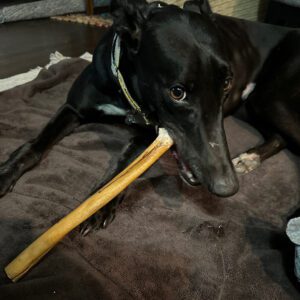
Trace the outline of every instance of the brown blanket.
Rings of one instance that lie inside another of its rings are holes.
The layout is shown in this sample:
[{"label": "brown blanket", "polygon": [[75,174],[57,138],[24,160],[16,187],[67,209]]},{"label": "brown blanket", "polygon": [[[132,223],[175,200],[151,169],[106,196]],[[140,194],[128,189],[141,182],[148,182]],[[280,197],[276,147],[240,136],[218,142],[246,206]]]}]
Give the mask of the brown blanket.
[{"label": "brown blanket", "polygon": [[[105,171],[131,135],[130,129],[121,126],[90,124],[81,127],[58,144],[37,167],[25,174],[17,183],[13,191],[0,200],[0,299],[10,300],[17,299],[63,299],[203,299],[295,299],[299,296],[296,284],[293,280],[293,247],[288,241],[284,233],[287,218],[299,205],[299,164],[294,156],[285,151],[268,160],[258,170],[239,178],[241,187],[238,195],[225,199],[220,199],[210,194],[203,188],[191,188],[182,183],[178,176],[176,164],[170,154],[165,155],[156,165],[127,189],[125,199],[118,211],[116,219],[108,228],[84,237],[75,230],[20,282],[14,285],[6,279],[3,270],[4,266],[40,234],[83,201],[94,184],[101,179]],[[0,161],[4,161],[13,150],[26,141],[34,137],[64,101],[69,87],[86,63],[80,59],[61,62],[48,70],[43,70],[35,81],[0,94]],[[232,157],[261,142],[261,137],[252,129],[232,117],[225,121]]]}]

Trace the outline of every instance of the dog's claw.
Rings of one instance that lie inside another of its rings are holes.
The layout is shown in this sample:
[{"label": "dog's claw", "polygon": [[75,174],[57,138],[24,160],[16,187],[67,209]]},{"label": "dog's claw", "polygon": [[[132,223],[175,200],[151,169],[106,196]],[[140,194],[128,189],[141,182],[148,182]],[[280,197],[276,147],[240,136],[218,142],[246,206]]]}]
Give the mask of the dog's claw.
[{"label": "dog's claw", "polygon": [[113,212],[106,217],[108,218],[105,218],[101,225],[101,228],[106,229],[108,225],[112,223],[115,218],[115,212]]},{"label": "dog's claw", "polygon": [[244,153],[232,160],[232,162],[233,164],[237,173],[244,174],[246,174],[252,171],[258,167],[261,163],[260,157],[258,154],[254,153]]},{"label": "dog's claw", "polygon": [[14,182],[13,184],[11,184],[8,190],[8,192],[12,192],[14,188],[15,184]]},{"label": "dog's claw", "polygon": [[90,232],[92,229],[92,228],[87,226],[83,226],[80,228],[80,232],[82,236],[87,236]]},{"label": "dog's claw", "polygon": [[103,210],[105,211],[100,211],[91,217],[81,225],[79,231],[81,235],[86,236],[92,232],[92,231],[96,231],[100,229],[106,229],[111,222],[115,219],[115,210]]}]

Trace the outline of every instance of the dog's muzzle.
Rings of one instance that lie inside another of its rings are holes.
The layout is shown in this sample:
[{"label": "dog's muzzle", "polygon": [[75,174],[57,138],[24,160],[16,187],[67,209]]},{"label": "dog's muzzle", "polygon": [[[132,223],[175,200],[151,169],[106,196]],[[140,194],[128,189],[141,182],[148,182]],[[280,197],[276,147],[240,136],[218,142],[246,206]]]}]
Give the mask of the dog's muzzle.
[{"label": "dog's muzzle", "polygon": [[172,153],[177,162],[179,170],[179,174],[183,181],[192,186],[198,186],[202,184],[206,186],[210,192],[218,196],[223,197],[228,197],[234,195],[238,191],[239,187],[238,181],[236,175],[234,171],[229,170],[227,174],[221,176],[218,174],[214,174],[214,176],[206,176],[202,173],[197,176],[189,165],[189,164],[185,162],[183,158],[182,159],[174,146],[172,152]]}]

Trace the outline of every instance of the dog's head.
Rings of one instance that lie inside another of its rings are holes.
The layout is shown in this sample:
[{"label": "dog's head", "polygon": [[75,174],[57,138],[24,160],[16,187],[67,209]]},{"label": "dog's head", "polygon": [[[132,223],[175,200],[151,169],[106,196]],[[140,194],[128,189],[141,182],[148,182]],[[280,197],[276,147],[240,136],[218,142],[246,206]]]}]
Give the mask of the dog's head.
[{"label": "dog's head", "polygon": [[150,4],[143,0],[112,0],[112,6],[115,28],[123,40],[136,74],[138,93],[151,110],[154,110],[161,125],[167,129],[175,142],[182,177],[189,183],[195,185],[201,183],[207,186],[210,191],[220,196],[228,196],[234,194],[238,188],[238,182],[229,157],[228,148],[223,127],[223,119],[222,104],[230,92],[231,82],[231,74],[230,67],[223,48],[224,46],[215,23],[213,14],[207,0],[187,1],[183,8],[158,2]]}]

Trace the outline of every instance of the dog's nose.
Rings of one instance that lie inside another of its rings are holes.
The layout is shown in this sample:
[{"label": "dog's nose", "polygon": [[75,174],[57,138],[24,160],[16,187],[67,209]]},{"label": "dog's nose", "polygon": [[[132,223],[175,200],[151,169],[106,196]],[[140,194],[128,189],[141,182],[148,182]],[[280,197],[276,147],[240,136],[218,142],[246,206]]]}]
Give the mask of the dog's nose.
[{"label": "dog's nose", "polygon": [[211,184],[213,185],[209,186],[209,190],[213,193],[221,197],[228,197],[233,195],[237,192],[239,188],[239,184],[237,178],[234,176],[229,176],[227,177],[218,178]]}]

